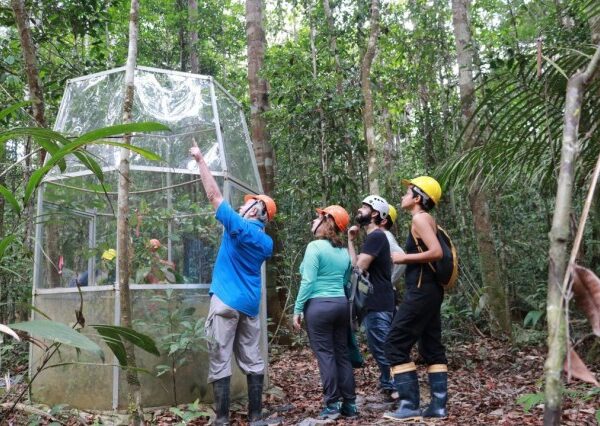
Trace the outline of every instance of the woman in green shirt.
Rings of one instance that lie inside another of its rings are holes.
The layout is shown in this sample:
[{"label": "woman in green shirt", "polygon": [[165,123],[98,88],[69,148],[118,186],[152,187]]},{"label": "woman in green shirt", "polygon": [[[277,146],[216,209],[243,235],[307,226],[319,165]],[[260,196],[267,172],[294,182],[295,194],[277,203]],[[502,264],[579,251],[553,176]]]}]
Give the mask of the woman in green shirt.
[{"label": "woman in green shirt", "polygon": [[300,270],[302,278],[294,310],[294,328],[300,331],[302,319],[306,319],[307,331],[311,347],[317,358],[323,389],[325,406],[319,417],[334,419],[340,416],[357,417],[355,386],[352,366],[350,362],[347,343],[350,317],[349,304],[344,292],[344,286],[348,279],[351,269],[350,257],[342,239],[350,220],[348,213],[341,206],[333,205],[323,209],[317,209],[318,216],[312,223],[311,230],[316,239],[307,246]]}]

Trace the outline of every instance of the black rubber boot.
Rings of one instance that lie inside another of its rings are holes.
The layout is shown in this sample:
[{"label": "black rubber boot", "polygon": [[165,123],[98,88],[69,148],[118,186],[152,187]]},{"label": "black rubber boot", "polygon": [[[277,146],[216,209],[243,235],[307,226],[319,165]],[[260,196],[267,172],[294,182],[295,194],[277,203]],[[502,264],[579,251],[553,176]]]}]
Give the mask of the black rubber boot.
[{"label": "black rubber boot", "polygon": [[428,407],[423,412],[423,417],[438,418],[443,418],[447,417],[447,411],[446,407],[447,399],[447,372],[428,373],[429,379],[431,401]]},{"label": "black rubber boot", "polygon": [[217,417],[213,424],[219,426],[228,426],[229,424],[230,386],[230,377],[225,377],[213,382],[213,389],[215,410]]},{"label": "black rubber boot", "polygon": [[395,421],[405,422],[418,421],[422,420],[421,412],[419,408],[420,398],[417,372],[415,370],[396,374],[394,376],[394,382],[399,395],[399,405],[395,412],[388,412],[384,413],[384,417]]},{"label": "black rubber boot", "polygon": [[248,401],[249,399],[248,408],[248,421],[253,425],[263,424],[262,420],[262,396],[264,379],[264,375],[260,374],[261,375],[247,375]]}]

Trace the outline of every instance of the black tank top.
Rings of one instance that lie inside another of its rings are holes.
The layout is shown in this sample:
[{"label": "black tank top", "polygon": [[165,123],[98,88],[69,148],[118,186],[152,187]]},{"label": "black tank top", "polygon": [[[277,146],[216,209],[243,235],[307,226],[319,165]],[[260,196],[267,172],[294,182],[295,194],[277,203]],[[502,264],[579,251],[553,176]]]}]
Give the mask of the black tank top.
[{"label": "black tank top", "polygon": [[[432,269],[431,269],[427,263],[409,263],[406,268],[405,275],[405,281],[407,288],[414,288],[419,286],[419,281],[421,287],[425,284],[437,284],[437,280]],[[406,242],[405,249],[406,254],[414,254],[419,253],[422,251],[427,251],[428,249],[421,239],[414,239],[409,229],[409,234]]]}]

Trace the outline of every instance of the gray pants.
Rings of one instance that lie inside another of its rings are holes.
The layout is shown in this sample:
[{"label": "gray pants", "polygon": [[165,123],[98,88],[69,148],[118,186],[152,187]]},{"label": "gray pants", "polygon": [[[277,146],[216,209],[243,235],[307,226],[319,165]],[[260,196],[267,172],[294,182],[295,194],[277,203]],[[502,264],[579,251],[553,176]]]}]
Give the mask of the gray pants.
[{"label": "gray pants", "polygon": [[206,322],[206,334],[209,339],[209,364],[208,383],[227,377],[232,375],[231,360],[232,354],[234,354],[238,365],[244,374],[264,374],[264,363],[259,345],[260,337],[260,322],[258,317],[250,317],[224,304],[216,295],[212,295],[210,303],[209,313]]},{"label": "gray pants", "polygon": [[349,317],[349,303],[345,296],[340,297],[314,298],[308,300],[304,311],[309,339],[311,347],[317,358],[323,390],[325,404],[329,405],[338,402],[342,397],[344,401],[354,403],[356,398],[353,370],[349,357],[348,345]]}]

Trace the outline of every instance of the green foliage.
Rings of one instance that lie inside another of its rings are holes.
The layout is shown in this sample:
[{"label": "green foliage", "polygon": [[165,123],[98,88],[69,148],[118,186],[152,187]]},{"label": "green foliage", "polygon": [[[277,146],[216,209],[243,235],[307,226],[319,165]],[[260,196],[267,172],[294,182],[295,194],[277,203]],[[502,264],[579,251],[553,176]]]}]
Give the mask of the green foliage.
[{"label": "green foliage", "polygon": [[105,357],[104,353],[100,347],[86,336],[65,324],[53,321],[43,320],[34,320],[25,322],[10,324],[9,326],[14,329],[26,332],[33,337],[49,340],[52,342],[63,344],[86,351],[94,354],[104,361]]},{"label": "green foliage", "polygon": [[176,292],[172,289],[168,289],[163,292],[158,290],[148,301],[145,307],[144,314],[140,313],[140,317],[134,321],[134,326],[156,336],[157,344],[161,354],[166,357],[170,364],[156,365],[157,377],[168,373],[171,377],[174,397],[177,398],[176,385],[176,378],[178,370],[185,365],[199,352],[208,350],[207,345],[210,340],[205,333],[205,319],[196,317],[194,307],[185,305],[181,292]]},{"label": "green foliage", "polygon": [[532,394],[525,394],[518,397],[516,402],[521,405],[522,405],[525,412],[529,412],[533,407],[540,404],[544,402],[545,397],[543,392],[539,392]]},{"label": "green foliage", "polygon": [[190,404],[187,404],[186,409],[183,410],[179,408],[175,407],[170,407],[170,412],[176,414],[181,420],[181,425],[186,425],[197,419],[201,417],[209,417],[209,413],[203,411],[199,404],[198,398],[196,401]]},{"label": "green foliage", "polygon": [[148,336],[131,329],[124,327],[108,325],[90,325],[90,327],[95,329],[113,353],[122,367],[126,367],[127,363],[126,352],[123,340],[131,342],[137,347],[145,351],[154,355],[159,356],[160,354],[155,342]]},{"label": "green foliage", "polygon": [[523,326],[526,327],[531,326],[531,328],[535,328],[539,320],[544,316],[545,312],[543,311],[529,311],[525,317],[523,321]]}]

